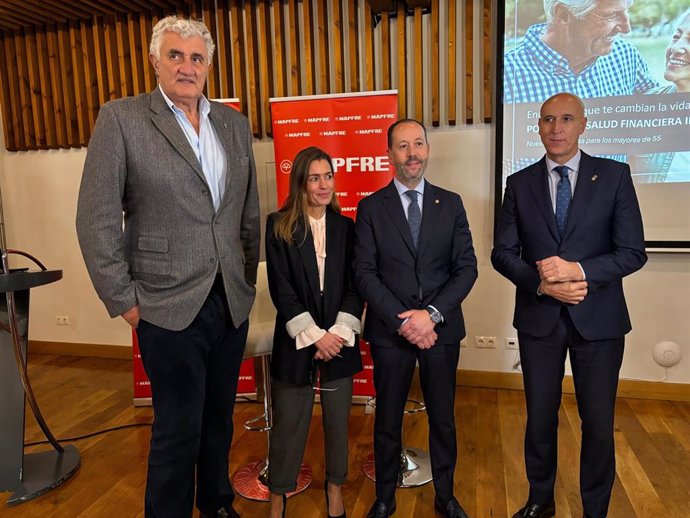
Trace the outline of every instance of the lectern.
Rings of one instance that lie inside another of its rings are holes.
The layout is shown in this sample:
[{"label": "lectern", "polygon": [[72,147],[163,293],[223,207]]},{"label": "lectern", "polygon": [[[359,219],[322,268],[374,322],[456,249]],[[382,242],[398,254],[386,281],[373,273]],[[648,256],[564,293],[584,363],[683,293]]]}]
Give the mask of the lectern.
[{"label": "lectern", "polygon": [[[42,264],[23,252],[4,250],[0,252],[2,259],[2,271],[0,275],[0,417],[0,492],[14,492],[6,504],[12,506],[32,499],[60,485],[78,470],[80,463],[80,454],[74,446],[63,447],[53,436],[41,414],[32,390],[27,371],[27,348],[30,288],[54,282],[62,278],[62,270],[47,270]],[[52,445],[52,450],[24,455],[25,405],[27,401],[40,427]],[[41,271],[9,271],[7,264],[7,253],[17,253],[33,260],[41,267]]]}]

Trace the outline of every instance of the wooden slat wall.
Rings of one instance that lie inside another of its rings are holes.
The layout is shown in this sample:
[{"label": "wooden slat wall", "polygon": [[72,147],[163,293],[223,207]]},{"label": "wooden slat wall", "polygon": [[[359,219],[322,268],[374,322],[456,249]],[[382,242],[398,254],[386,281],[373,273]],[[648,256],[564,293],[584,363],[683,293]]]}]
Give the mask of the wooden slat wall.
[{"label": "wooden slat wall", "polygon": [[264,121],[265,134],[271,135],[271,131],[269,107],[269,99],[275,96],[275,91],[273,74],[274,70],[273,49],[271,42],[271,31],[270,8],[267,2],[258,2],[258,12],[257,21],[259,28],[258,32],[260,48],[259,54],[260,58],[260,94],[262,101],[261,110]]},{"label": "wooden slat wall", "polygon": [[257,0],[253,0],[245,5],[245,18],[246,16],[245,29],[247,36],[245,42],[247,46],[246,51],[249,57],[245,71],[248,77],[250,97],[248,101],[251,109],[249,114],[254,136],[258,138],[263,137],[262,103],[260,87],[260,75],[259,50],[257,35],[258,31],[255,5]]},{"label": "wooden slat wall", "polygon": [[414,117],[408,111],[407,97],[408,85],[407,77],[408,55],[407,48],[406,13],[404,4],[398,4],[396,24],[397,56],[397,66],[398,70],[397,77],[397,84],[391,85],[398,90],[398,106],[399,116]]},{"label": "wooden slat wall", "polygon": [[244,24],[241,10],[237,4],[233,4],[230,16],[231,20],[232,38],[233,76],[231,80],[234,86],[232,94],[227,97],[238,97],[244,113],[247,115],[248,105],[247,82],[244,80],[247,60],[244,50],[245,48],[245,39],[243,30]]},{"label": "wooden slat wall", "polygon": [[44,11],[37,7],[37,0],[9,0],[16,9],[0,8],[0,108],[2,112],[5,147],[11,151],[81,147],[87,145],[100,105],[109,100],[151,91],[156,81],[147,56],[151,27],[161,18],[170,14],[203,19],[210,29],[217,47],[207,86],[209,98],[238,97],[257,138],[270,136],[269,98],[396,88],[399,93],[399,116],[421,119],[428,125],[443,127],[492,121],[492,49],[494,0],[431,0],[426,7],[408,7],[403,1],[389,2],[391,12],[373,13],[368,0],[249,0],[219,3],[213,0],[47,0]]},{"label": "wooden slat wall", "polygon": [[457,84],[456,80],[457,74],[458,45],[457,26],[456,22],[457,18],[457,2],[462,0],[448,0],[447,13],[447,24],[448,36],[447,40],[448,50],[448,91],[447,95],[448,105],[448,125],[455,125],[457,120]]},{"label": "wooden slat wall", "polygon": [[[63,89],[67,86],[63,86],[62,76],[63,72],[59,57],[58,44],[58,31],[57,26],[51,26],[46,32],[50,80],[50,84],[47,84],[43,87],[52,94],[52,107],[55,114],[55,122],[56,130],[57,146],[61,148],[69,148],[69,139],[67,131],[67,112],[64,104]],[[25,146],[23,149],[31,149]],[[105,100],[101,100],[101,105],[104,101]]]},{"label": "wooden slat wall", "polygon": [[300,87],[301,85],[301,72],[300,47],[300,38],[297,0],[289,0],[289,24],[290,60],[290,82],[292,95],[301,95]]},{"label": "wooden slat wall", "polygon": [[343,0],[330,0],[330,21],[333,47],[331,49],[333,57],[332,63],[334,64],[334,76],[333,93],[342,93],[346,91],[345,84],[345,56],[346,52],[343,44],[344,36],[342,14]]},{"label": "wooden slat wall", "polygon": [[359,42],[359,24],[356,1],[350,1],[346,3],[348,7],[348,29],[350,73],[350,91],[360,91],[360,57],[362,53]]},{"label": "wooden slat wall", "polygon": [[414,29],[413,33],[414,49],[414,63],[413,74],[414,80],[413,84],[415,93],[414,98],[414,118],[420,120],[424,120],[424,87],[425,79],[423,71],[424,60],[423,45],[424,47],[422,21],[423,15],[422,8],[418,7],[414,9],[414,19],[413,23]]},{"label": "wooden slat wall", "polygon": [[489,123],[492,118],[492,79],[493,79],[491,66],[493,49],[491,44],[492,24],[492,0],[483,0],[483,19],[482,50],[483,64],[482,62],[483,88],[483,93],[482,97],[483,105],[483,121]]},{"label": "wooden slat wall", "polygon": [[439,67],[440,56],[439,15],[439,0],[432,0],[431,13],[431,32],[430,36],[431,42],[431,92],[426,96],[431,98],[431,108],[432,124],[438,127],[440,119],[440,90]]},{"label": "wooden slat wall", "polygon": [[227,5],[220,5],[217,20],[217,29],[215,42],[216,44],[216,54],[213,63],[215,68],[219,69],[220,80],[219,91],[227,92],[231,91],[231,85],[232,71],[227,69],[232,67],[231,57],[230,52],[231,48],[230,27],[230,17]]},{"label": "wooden slat wall", "polygon": [[285,54],[284,10],[281,2],[277,1],[273,3],[273,15],[275,22],[274,51],[275,83],[275,95],[279,97],[285,96],[287,91],[287,80]]},{"label": "wooden slat wall", "polygon": [[464,83],[465,89],[465,103],[464,120],[468,123],[472,124],[473,120],[474,83],[473,85],[474,69],[474,20],[473,16],[476,11],[474,7],[475,0],[465,0],[465,8],[464,12],[465,28],[465,79]]},{"label": "wooden slat wall", "polygon": [[[376,69],[374,55],[374,36],[373,17],[369,11],[365,10],[363,14],[364,36],[364,55],[360,58],[363,62],[363,67],[365,79],[364,82],[364,87],[365,91],[373,91],[376,87],[375,79]],[[360,0],[361,4],[364,0]]]},{"label": "wooden slat wall", "polygon": [[[202,18],[209,28],[214,42],[218,41],[216,14],[215,6],[212,9],[213,2],[203,2],[203,16],[192,16],[195,18]],[[219,93],[219,80],[220,66],[212,66],[208,76],[208,93],[211,98],[220,98]]]},{"label": "wooden slat wall", "polygon": [[[302,0],[303,9],[302,38],[301,38],[304,55],[304,76],[305,80],[302,90],[301,88],[302,95],[313,95],[316,91],[316,81],[317,73],[314,61],[315,56],[314,31],[314,8],[312,0]],[[277,93],[277,96],[284,96],[286,93]]]},{"label": "wooden slat wall", "polygon": [[381,13],[379,34],[381,42],[381,57],[380,55],[382,82],[382,89],[387,90],[391,88],[392,80],[392,64],[391,39],[391,22],[389,13],[385,12]]}]

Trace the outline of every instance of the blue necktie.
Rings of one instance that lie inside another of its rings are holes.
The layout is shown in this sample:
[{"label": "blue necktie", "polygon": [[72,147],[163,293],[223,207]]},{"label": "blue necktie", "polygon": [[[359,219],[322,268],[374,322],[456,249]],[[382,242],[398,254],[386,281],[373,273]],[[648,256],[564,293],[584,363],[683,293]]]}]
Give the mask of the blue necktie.
[{"label": "blue necktie", "polygon": [[567,221],[568,212],[571,199],[571,184],[568,176],[569,172],[569,168],[566,166],[557,166],[554,169],[561,177],[557,185],[555,214],[558,230],[561,237],[563,237]]},{"label": "blue necktie", "polygon": [[417,199],[419,193],[414,190],[409,190],[404,193],[410,198],[410,204],[409,204],[407,217],[412,237],[413,243],[416,250],[418,247],[419,234],[421,225],[421,217],[422,219],[420,208]]}]

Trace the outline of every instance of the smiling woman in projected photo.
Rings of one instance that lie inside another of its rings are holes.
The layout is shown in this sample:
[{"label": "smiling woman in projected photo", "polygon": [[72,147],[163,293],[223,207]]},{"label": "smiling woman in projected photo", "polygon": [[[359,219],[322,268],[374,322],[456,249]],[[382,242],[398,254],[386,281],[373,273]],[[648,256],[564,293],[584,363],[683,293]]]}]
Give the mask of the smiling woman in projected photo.
[{"label": "smiling woman in projected photo", "polygon": [[651,90],[650,93],[661,93],[690,92],[690,8],[688,8],[677,19],[673,33],[666,49],[666,69],[664,73],[664,79],[673,83],[670,85],[665,85]]},{"label": "smiling woman in projected photo", "polygon": [[[685,93],[690,92],[690,8],[688,8],[676,19],[671,37],[666,49],[666,67],[663,78],[671,83],[650,90],[648,94],[662,94]],[[630,165],[639,183],[651,183],[690,182],[690,150],[676,152],[669,152],[635,156],[631,158]]]}]

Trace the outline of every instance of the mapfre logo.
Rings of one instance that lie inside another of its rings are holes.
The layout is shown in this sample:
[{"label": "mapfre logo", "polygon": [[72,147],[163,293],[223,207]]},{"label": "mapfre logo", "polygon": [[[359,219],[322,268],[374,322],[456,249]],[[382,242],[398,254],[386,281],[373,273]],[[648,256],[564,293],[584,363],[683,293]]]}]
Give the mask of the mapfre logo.
[{"label": "mapfre logo", "polygon": [[284,174],[289,174],[291,171],[292,167],[292,163],[289,159],[285,159],[281,161],[280,166],[280,171]]}]

